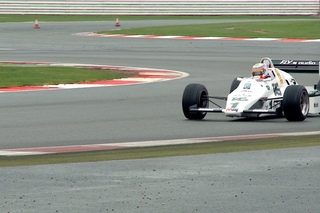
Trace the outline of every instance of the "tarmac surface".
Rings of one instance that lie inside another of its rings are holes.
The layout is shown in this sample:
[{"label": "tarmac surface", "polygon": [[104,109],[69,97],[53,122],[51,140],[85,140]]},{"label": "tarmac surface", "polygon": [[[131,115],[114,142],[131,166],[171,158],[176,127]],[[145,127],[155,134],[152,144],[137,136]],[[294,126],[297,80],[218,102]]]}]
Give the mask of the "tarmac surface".
[{"label": "tarmac surface", "polygon": [[[29,92],[10,93],[0,94],[0,149],[10,149],[21,148],[97,144],[209,137],[308,131],[318,131],[320,119],[313,117],[307,118],[304,123],[294,122],[288,123],[286,119],[264,119],[248,120],[228,118],[221,114],[208,114],[202,122],[185,120],[181,107],[181,99],[184,88],[191,83],[200,83],[206,86],[211,96],[227,96],[234,77],[250,75],[252,66],[264,56],[274,59],[302,59],[317,60],[320,53],[319,42],[234,41],[157,39],[123,38],[107,38],[76,36],[73,34],[84,32],[95,32],[101,30],[114,29],[114,22],[42,22],[39,16],[40,29],[33,29],[33,23],[0,23],[0,61],[14,61],[89,64],[175,70],[188,73],[188,77],[177,80],[139,85],[112,87]],[[219,22],[219,20],[192,21],[179,20],[169,21],[121,21],[121,28],[127,28],[157,25]],[[312,85],[318,82],[318,74],[293,74],[299,84]],[[219,100],[216,103],[223,107],[224,102]]]},{"label": "tarmac surface", "polygon": [[[316,117],[307,118],[305,122],[288,122],[284,119],[267,119],[247,120],[226,118],[222,115],[213,115],[200,122],[191,122],[184,119],[181,109],[181,95],[186,84],[196,82],[205,84],[212,95],[225,95],[234,77],[248,75],[253,64],[262,57],[266,56],[276,59],[319,59],[320,49],[318,43],[288,43],[261,41],[206,41],[141,39],[129,38],[103,38],[77,37],[71,34],[83,32],[92,32],[114,27],[112,22],[42,23],[40,19],[40,29],[33,29],[33,23],[10,23],[0,24],[0,61],[27,61],[115,65],[177,70],[189,73],[190,77],[172,81],[133,86],[56,91],[25,92],[0,95],[0,149],[31,147],[72,145],[177,139],[186,138],[289,132],[318,131],[320,119]],[[0,200],[1,212],[164,212],[319,212],[319,185],[319,147],[304,148],[165,158],[138,160],[0,168],[1,193]],[[137,27],[168,24],[164,22],[137,21],[120,24],[124,27]],[[313,85],[318,79],[310,75],[296,74],[299,84]],[[170,24],[180,24],[177,20]]]}]

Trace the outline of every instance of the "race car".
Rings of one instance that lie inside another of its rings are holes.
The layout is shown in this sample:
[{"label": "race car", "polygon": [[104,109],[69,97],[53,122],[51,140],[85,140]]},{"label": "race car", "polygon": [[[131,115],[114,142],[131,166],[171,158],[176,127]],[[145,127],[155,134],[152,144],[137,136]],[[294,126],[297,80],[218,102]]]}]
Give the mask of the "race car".
[{"label": "race car", "polygon": [[[205,86],[201,84],[191,84],[187,85],[183,93],[182,100],[182,109],[185,117],[191,120],[200,120],[204,118],[207,113],[223,113],[229,117],[258,117],[262,115],[273,115],[279,117],[284,117],[289,121],[304,121],[309,114],[320,114],[320,80],[314,86],[307,86],[299,85],[295,79],[287,72],[319,72],[320,76],[320,66],[318,61],[272,60],[268,57],[264,57],[252,67],[251,77],[236,77],[231,84],[229,96],[225,97],[215,96],[210,96]],[[214,99],[226,100],[226,104],[224,108],[212,101]],[[215,107],[209,107],[209,103],[215,105]]]}]

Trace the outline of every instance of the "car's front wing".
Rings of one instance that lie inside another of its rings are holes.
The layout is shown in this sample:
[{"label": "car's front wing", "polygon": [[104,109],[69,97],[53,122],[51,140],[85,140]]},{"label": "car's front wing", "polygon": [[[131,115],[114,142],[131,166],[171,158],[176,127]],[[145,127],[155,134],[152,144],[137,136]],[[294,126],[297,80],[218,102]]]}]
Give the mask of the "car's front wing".
[{"label": "car's front wing", "polygon": [[[192,112],[200,112],[217,113],[224,113],[228,114],[228,110],[223,108],[197,108],[191,107],[190,110]],[[264,110],[262,109],[254,109],[252,110],[246,110],[235,112],[238,113],[244,113],[248,114],[252,113],[257,114],[275,114],[277,113],[275,109]]]}]

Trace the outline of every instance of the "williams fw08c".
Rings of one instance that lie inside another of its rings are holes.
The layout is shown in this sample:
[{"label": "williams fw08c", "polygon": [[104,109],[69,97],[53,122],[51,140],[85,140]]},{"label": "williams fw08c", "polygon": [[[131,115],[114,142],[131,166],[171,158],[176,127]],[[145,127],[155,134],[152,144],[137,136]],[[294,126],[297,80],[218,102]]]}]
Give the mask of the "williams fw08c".
[{"label": "williams fw08c", "polygon": [[[191,120],[200,120],[204,118],[207,113],[223,113],[229,117],[258,117],[262,115],[273,115],[277,117],[284,117],[289,121],[303,121],[310,114],[320,114],[320,79],[314,86],[301,86],[297,82],[288,72],[319,72],[320,76],[320,66],[318,61],[279,60],[271,60],[270,58],[264,57],[252,67],[251,77],[236,77],[231,84],[229,95],[226,97],[210,96],[205,86],[201,84],[191,84],[187,85],[183,93],[182,100],[182,109],[185,117]],[[226,104],[224,109],[212,100],[215,99],[225,100]],[[209,104],[213,104],[215,107],[209,107]]]}]

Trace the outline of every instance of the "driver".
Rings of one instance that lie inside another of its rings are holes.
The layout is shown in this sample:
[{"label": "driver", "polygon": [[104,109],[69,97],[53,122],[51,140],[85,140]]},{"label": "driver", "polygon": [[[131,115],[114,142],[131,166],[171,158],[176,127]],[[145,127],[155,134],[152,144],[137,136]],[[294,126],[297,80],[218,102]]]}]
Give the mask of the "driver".
[{"label": "driver", "polygon": [[252,68],[252,78],[257,79],[265,79],[269,77],[270,77],[268,72],[267,70],[267,66],[263,63],[259,63],[255,64]]}]

